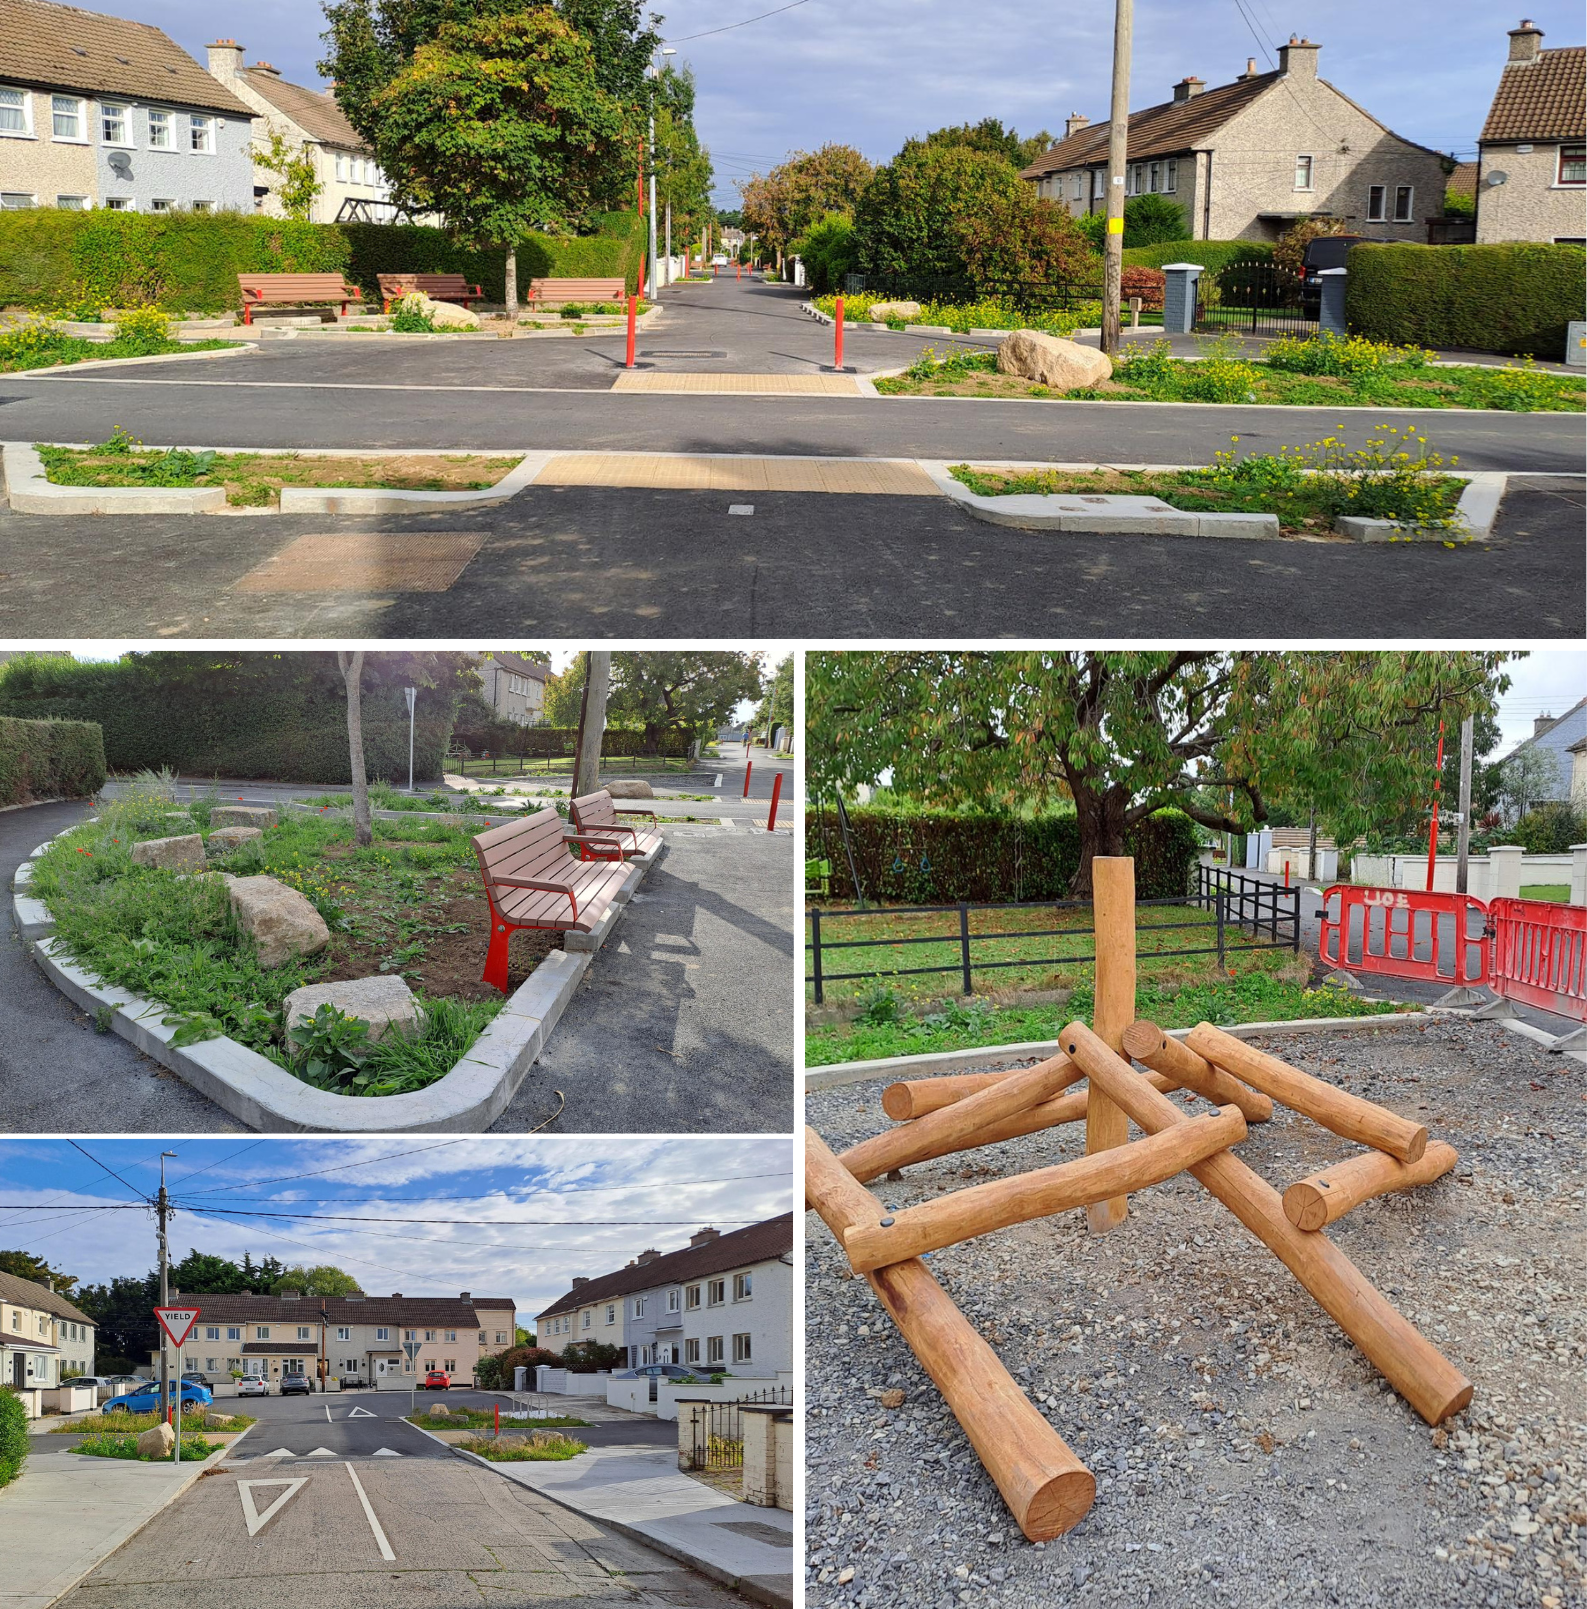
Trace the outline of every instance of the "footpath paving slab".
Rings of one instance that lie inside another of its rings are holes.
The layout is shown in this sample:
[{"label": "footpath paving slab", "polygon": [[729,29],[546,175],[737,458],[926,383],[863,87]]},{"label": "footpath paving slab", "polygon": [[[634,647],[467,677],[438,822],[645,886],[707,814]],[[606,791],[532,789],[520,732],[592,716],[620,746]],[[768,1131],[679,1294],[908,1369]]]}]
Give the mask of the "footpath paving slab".
[{"label": "footpath paving slab", "polygon": [[758,1600],[780,1608],[792,1605],[793,1526],[790,1512],[744,1504],[678,1471],[676,1450],[614,1446],[590,1448],[585,1454],[565,1462],[500,1464],[491,1466],[525,1486],[653,1546]]}]

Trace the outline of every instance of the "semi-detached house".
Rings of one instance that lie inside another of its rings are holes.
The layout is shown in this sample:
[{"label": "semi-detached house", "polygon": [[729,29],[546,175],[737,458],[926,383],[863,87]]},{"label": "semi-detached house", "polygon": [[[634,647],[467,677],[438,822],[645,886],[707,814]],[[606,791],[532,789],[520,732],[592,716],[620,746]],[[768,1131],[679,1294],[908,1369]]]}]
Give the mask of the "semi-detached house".
[{"label": "semi-detached house", "polygon": [[767,1378],[793,1367],[793,1238],[791,1213],[724,1234],[708,1226],[692,1236],[687,1247],[668,1253],[649,1248],[620,1270],[601,1276],[575,1279],[571,1290],[537,1316],[537,1344],[561,1352],[573,1343],[593,1342],[622,1348],[627,1368],[667,1362],[707,1372],[721,1370]]},{"label": "semi-detached house", "polygon": [[75,1375],[94,1373],[96,1327],[93,1320],[65,1298],[43,1284],[0,1272],[0,1385],[9,1386],[22,1397],[31,1418],[40,1412],[40,1394]]}]

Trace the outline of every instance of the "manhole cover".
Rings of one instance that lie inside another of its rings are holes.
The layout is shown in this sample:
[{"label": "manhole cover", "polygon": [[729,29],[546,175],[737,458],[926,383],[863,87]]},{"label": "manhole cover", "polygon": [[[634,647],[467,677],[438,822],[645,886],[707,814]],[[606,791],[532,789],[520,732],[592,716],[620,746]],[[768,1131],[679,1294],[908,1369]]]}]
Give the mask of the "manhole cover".
[{"label": "manhole cover", "polygon": [[727,357],[725,350],[686,350],[664,349],[643,349],[639,355],[654,358],[693,359],[714,359]]}]

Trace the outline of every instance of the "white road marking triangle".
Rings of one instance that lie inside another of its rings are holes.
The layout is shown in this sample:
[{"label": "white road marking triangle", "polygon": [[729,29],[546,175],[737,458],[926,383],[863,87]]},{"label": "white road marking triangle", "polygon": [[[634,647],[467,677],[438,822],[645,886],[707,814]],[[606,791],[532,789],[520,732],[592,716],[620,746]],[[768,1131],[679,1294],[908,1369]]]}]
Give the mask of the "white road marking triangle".
[{"label": "white road marking triangle", "polygon": [[399,1457],[403,1455],[390,1449],[382,1447],[370,1456],[395,1456]]},{"label": "white road marking triangle", "polygon": [[366,1417],[370,1418],[374,1418],[378,1417],[371,1412],[359,1406],[355,1406],[350,1411],[348,1418]]},{"label": "white road marking triangle", "polygon": [[290,1450],[283,1448],[279,1448],[260,1456],[264,1458],[286,1457],[290,1458],[296,1456]]},{"label": "white road marking triangle", "polygon": [[[238,1488],[249,1538],[254,1537],[307,1483],[308,1477],[287,1480],[238,1481]],[[253,1494],[257,1487],[286,1487],[285,1491],[275,1498],[262,1513],[257,1510]]]},{"label": "white road marking triangle", "polygon": [[315,1449],[308,1453],[301,1456],[308,1457],[336,1457],[337,1455],[324,1447]]}]

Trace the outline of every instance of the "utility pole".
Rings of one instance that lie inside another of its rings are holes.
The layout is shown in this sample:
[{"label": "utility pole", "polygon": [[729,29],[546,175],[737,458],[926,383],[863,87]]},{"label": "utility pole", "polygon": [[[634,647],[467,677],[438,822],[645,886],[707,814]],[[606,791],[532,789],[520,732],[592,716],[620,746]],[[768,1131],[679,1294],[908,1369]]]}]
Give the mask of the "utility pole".
[{"label": "utility pole", "polygon": [[1122,251],[1129,110],[1129,89],[1133,19],[1133,0],[1116,0],[1116,12],[1108,148],[1102,332],[1102,351],[1111,358],[1117,357],[1121,342]]},{"label": "utility pole", "polygon": [[[165,1179],[165,1160],[176,1156],[175,1152],[162,1152],[160,1163],[160,1183],[157,1201],[157,1226],[160,1302],[161,1308],[169,1306],[170,1298],[167,1224],[171,1213]],[[171,1404],[169,1360],[166,1335],[162,1324],[160,1328],[160,1361],[161,1405],[169,1408]],[[175,1461],[180,1459],[179,1438]]]},{"label": "utility pole", "polygon": [[1474,736],[1474,715],[1469,715],[1462,721],[1459,793],[1459,819],[1457,844],[1456,891],[1463,894],[1468,892],[1468,853],[1469,847]]},{"label": "utility pole", "polygon": [[649,292],[653,300],[660,290],[657,275],[657,199],[655,165],[655,122],[653,99],[649,120],[649,150],[650,158],[649,191],[648,246]]}]

